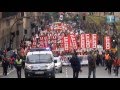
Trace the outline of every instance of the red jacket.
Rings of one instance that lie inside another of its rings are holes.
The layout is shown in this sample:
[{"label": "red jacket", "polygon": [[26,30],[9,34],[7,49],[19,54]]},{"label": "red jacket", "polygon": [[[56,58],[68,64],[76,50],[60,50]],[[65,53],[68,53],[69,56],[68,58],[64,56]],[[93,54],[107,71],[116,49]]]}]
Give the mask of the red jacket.
[{"label": "red jacket", "polygon": [[13,64],[15,60],[14,56],[13,58],[12,56],[10,59],[10,64]]}]

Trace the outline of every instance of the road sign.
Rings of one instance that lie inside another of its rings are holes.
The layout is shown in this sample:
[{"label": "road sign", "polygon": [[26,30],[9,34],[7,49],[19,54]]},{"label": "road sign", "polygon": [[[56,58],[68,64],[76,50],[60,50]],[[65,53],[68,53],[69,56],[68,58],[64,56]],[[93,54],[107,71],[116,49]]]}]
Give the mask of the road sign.
[{"label": "road sign", "polygon": [[115,21],[115,16],[111,15],[107,15],[109,16],[106,16],[106,22],[110,24],[110,23],[114,23]]}]

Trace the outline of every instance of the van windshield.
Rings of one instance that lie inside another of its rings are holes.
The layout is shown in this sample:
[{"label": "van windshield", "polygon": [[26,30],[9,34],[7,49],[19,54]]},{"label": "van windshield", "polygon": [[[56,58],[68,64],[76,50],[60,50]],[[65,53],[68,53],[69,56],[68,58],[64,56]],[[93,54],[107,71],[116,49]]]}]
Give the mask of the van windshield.
[{"label": "van windshield", "polygon": [[52,58],[50,54],[32,54],[34,55],[27,56],[26,62],[29,63],[51,63],[52,62]]}]

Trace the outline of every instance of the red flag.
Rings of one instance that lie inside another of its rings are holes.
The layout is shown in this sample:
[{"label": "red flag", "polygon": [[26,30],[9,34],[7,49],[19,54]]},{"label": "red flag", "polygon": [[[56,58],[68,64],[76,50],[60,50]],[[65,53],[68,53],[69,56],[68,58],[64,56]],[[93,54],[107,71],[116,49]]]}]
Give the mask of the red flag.
[{"label": "red flag", "polygon": [[92,34],[91,41],[91,48],[97,48],[97,43],[98,39],[97,34]]},{"label": "red flag", "polygon": [[85,46],[85,34],[81,34],[80,37],[80,48],[85,48],[86,44]]},{"label": "red flag", "polygon": [[48,47],[48,37],[46,36],[44,36],[44,47]]},{"label": "red flag", "polygon": [[45,47],[44,42],[44,36],[40,36],[40,48],[44,48]]},{"label": "red flag", "polygon": [[75,35],[74,34],[70,34],[70,38],[72,45],[73,49],[76,49],[74,50],[78,49],[78,48]]},{"label": "red flag", "polygon": [[104,39],[104,49],[106,50],[110,50],[111,48],[111,40],[110,36],[105,36]]},{"label": "red flag", "polygon": [[36,38],[34,37],[33,36],[32,48],[36,48],[37,42]]},{"label": "red flag", "polygon": [[64,48],[65,51],[68,51],[69,49],[70,42],[70,38],[67,36],[63,38]]}]

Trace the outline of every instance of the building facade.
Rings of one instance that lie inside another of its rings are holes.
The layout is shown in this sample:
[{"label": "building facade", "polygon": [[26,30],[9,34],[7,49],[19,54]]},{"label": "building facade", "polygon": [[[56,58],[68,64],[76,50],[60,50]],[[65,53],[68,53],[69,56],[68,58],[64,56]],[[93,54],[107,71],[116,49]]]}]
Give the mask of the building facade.
[{"label": "building facade", "polygon": [[[40,14],[39,12],[0,12],[0,49],[3,48],[3,49],[7,48],[11,45],[11,47],[14,49],[19,47],[20,41],[23,39],[24,35],[27,39],[28,38],[31,36],[31,23],[37,21],[37,16],[41,15]],[[11,42],[11,44],[9,43]]]}]

